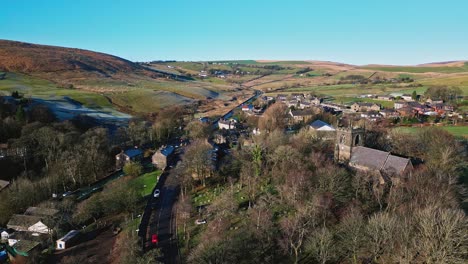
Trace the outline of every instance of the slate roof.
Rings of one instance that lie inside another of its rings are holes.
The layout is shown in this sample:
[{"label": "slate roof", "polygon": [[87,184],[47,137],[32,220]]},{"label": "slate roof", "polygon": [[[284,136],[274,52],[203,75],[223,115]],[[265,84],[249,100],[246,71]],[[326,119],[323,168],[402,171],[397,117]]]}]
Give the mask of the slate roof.
[{"label": "slate roof", "polygon": [[311,127],[315,129],[318,129],[325,126],[330,126],[328,127],[334,128],[331,125],[321,120],[316,120],[310,124]]},{"label": "slate roof", "polygon": [[393,155],[389,155],[385,164],[383,168],[382,169],[387,172],[393,172],[397,174],[403,173],[407,166],[409,161],[409,159],[395,156]]},{"label": "slate roof", "polygon": [[312,111],[308,110],[298,110],[294,111],[291,111],[291,115],[294,116],[309,116],[313,114]]},{"label": "slate roof", "polygon": [[174,147],[169,145],[170,146],[167,146],[160,151],[161,153],[162,154],[167,157],[168,156],[172,154],[174,150]]},{"label": "slate roof", "polygon": [[48,208],[30,207],[25,211],[24,215],[39,216],[53,216],[59,213],[59,210]]},{"label": "slate roof", "polygon": [[41,221],[41,217],[37,216],[24,215],[14,214],[10,219],[7,225],[9,228],[14,226],[18,226],[22,227],[27,228]]},{"label": "slate roof", "polygon": [[391,172],[398,174],[402,173],[406,169],[409,162],[409,159],[396,156],[392,155],[388,152],[383,151],[360,146],[354,148],[351,155],[350,164],[352,166],[356,166],[365,167],[372,170]]},{"label": "slate roof", "polygon": [[9,181],[0,180],[0,190],[2,190],[2,189],[7,187],[10,183]]},{"label": "slate roof", "polygon": [[125,154],[126,155],[131,158],[138,156],[143,154],[142,150],[138,149],[129,149],[124,152]]}]

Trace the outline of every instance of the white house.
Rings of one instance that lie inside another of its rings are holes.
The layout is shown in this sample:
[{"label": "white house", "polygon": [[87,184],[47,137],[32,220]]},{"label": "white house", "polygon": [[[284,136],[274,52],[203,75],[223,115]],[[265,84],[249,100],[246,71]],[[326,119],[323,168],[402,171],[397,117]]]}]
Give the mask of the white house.
[{"label": "white house", "polygon": [[9,233],[7,231],[3,231],[0,233],[1,237],[1,241],[7,241],[9,237]]},{"label": "white house", "polygon": [[40,221],[36,223],[29,227],[28,226],[28,231],[30,232],[44,234],[49,234],[51,231],[47,225],[46,225],[41,221]]},{"label": "white house", "polygon": [[59,250],[63,250],[73,245],[73,243],[77,240],[79,233],[80,232],[76,230],[72,230],[65,235],[65,236],[61,238],[56,241],[56,249]]}]

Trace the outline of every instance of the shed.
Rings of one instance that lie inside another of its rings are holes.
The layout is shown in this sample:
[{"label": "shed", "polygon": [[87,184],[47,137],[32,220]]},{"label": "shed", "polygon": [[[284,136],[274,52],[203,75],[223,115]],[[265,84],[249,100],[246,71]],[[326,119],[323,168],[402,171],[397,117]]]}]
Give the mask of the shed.
[{"label": "shed", "polygon": [[56,249],[59,250],[63,250],[70,247],[74,245],[78,239],[79,237],[80,232],[77,230],[72,230],[69,232],[64,236],[56,241]]}]

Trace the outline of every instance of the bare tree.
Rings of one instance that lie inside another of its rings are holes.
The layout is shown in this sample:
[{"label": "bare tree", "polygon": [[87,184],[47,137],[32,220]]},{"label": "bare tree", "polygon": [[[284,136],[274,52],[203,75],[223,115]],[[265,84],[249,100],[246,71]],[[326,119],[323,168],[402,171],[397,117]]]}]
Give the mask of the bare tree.
[{"label": "bare tree", "polygon": [[260,119],[259,122],[259,126],[260,130],[264,131],[271,132],[275,130],[282,130],[286,128],[287,122],[287,107],[285,104],[279,103],[275,103],[268,108]]}]

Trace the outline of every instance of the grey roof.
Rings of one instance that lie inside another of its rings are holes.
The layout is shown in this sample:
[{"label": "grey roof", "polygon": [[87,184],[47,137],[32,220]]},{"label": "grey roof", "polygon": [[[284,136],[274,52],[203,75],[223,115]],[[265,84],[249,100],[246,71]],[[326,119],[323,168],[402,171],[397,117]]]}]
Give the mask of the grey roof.
[{"label": "grey roof", "polygon": [[48,208],[30,207],[25,211],[24,215],[41,216],[53,216],[59,213],[59,210]]},{"label": "grey roof", "polygon": [[328,126],[332,127],[331,125],[321,120],[316,120],[309,125],[315,129],[318,129],[324,126]]},{"label": "grey roof", "polygon": [[174,147],[170,145],[168,146],[164,147],[166,148],[161,149],[161,153],[165,156],[167,157],[168,156],[172,154],[174,150]]},{"label": "grey roof", "polygon": [[10,183],[9,181],[0,180],[0,190],[7,187]]},{"label": "grey roof", "polygon": [[80,232],[81,231],[75,230],[71,230],[71,231],[66,234],[66,235],[59,239],[59,241],[63,241],[64,242],[68,241],[73,238],[77,236]]},{"label": "grey roof", "polygon": [[143,153],[141,149],[129,149],[124,152],[125,154],[126,155],[131,158],[144,154]]},{"label": "grey roof", "polygon": [[389,155],[385,164],[383,168],[382,169],[387,172],[392,173],[400,174],[401,173],[405,170],[409,162],[410,162],[408,158],[404,158],[392,155]]},{"label": "grey roof", "polygon": [[298,110],[294,111],[291,111],[291,115],[294,116],[308,116],[313,114],[312,111],[308,110]]},{"label": "grey roof", "polygon": [[383,151],[360,146],[353,148],[350,161],[350,165],[359,166],[368,168],[372,170],[376,170],[395,173],[398,174],[402,173],[407,167],[410,162],[409,158],[404,158],[392,155],[388,152]]},{"label": "grey roof", "polygon": [[353,148],[352,155],[351,154],[350,164],[354,164],[359,166],[363,166],[375,170],[380,170],[384,165],[389,153],[382,151],[365,147],[358,146],[358,147]]},{"label": "grey roof", "polygon": [[24,215],[14,214],[10,219],[7,225],[7,227],[12,228],[17,226],[27,228],[41,221],[41,217],[35,216]]}]

